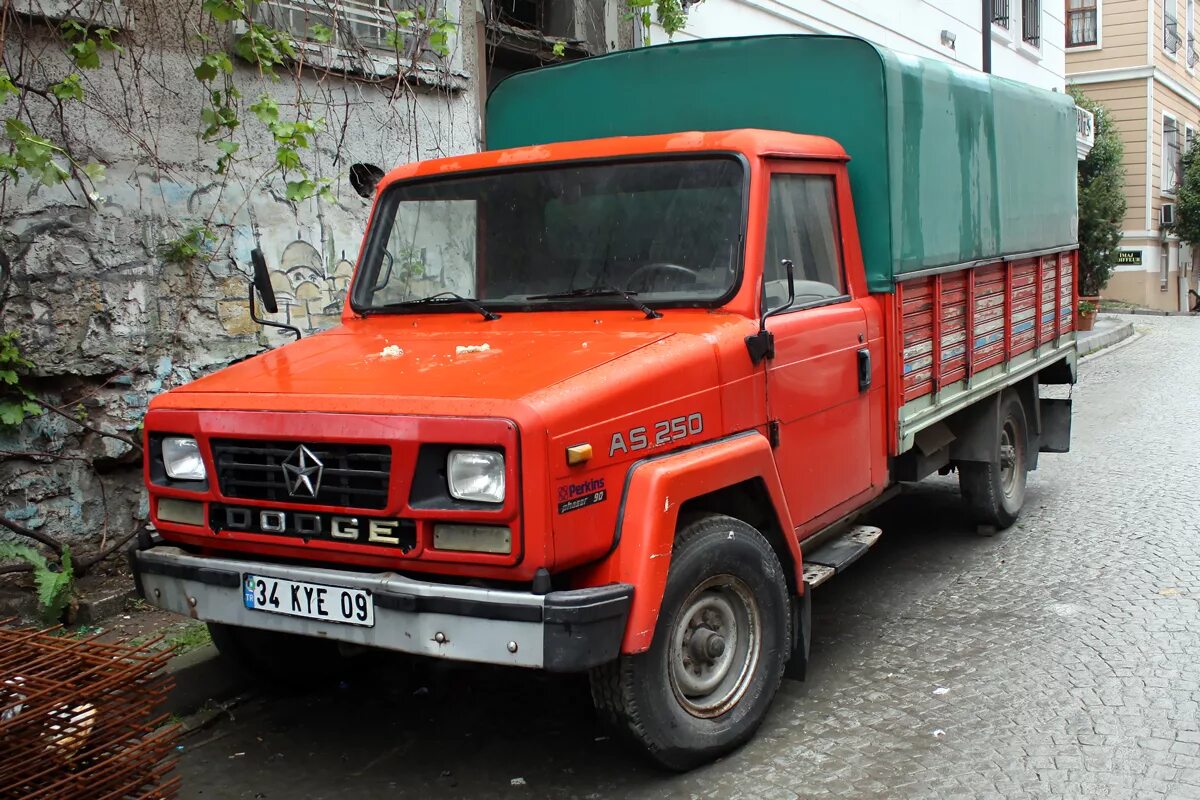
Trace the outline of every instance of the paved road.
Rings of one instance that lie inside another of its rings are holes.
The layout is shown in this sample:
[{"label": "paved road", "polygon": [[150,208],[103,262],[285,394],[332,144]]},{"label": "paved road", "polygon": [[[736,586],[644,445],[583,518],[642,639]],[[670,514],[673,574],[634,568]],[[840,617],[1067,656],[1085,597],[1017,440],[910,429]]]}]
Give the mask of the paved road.
[{"label": "paved road", "polygon": [[1073,453],[1046,457],[1031,478],[1026,513],[1018,526],[990,540],[973,535],[960,510],[953,482],[938,480],[897,499],[879,515],[886,534],[872,554],[814,595],[814,667],[807,683],[787,682],[754,742],[720,762],[679,777],[657,772],[623,750],[594,722],[585,681],[494,669],[452,667],[432,675],[413,675],[391,659],[316,695],[249,702],[226,721],[188,741],[181,766],[188,798],[636,797],[769,798],[1200,797],[1200,318],[1135,318],[1141,338],[1084,362],[1077,391]]}]

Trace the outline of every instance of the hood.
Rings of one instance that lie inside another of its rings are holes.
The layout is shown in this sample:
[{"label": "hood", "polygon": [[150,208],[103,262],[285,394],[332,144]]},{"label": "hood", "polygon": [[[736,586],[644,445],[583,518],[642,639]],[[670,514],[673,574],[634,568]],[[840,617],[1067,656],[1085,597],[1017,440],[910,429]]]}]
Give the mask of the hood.
[{"label": "hood", "polygon": [[509,400],[525,397],[671,336],[671,331],[646,325],[647,331],[629,330],[628,314],[612,323],[588,314],[587,327],[564,325],[533,330],[514,314],[493,322],[437,320],[408,316],[376,317],[355,321],[247,360],[174,390],[172,394],[218,393],[316,395],[338,395]]}]

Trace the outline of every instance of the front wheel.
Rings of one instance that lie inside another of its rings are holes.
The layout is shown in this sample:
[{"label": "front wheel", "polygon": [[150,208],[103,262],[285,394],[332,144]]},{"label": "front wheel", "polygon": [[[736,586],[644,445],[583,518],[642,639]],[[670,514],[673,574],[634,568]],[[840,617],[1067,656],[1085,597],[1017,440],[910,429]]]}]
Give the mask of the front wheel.
[{"label": "front wheel", "polygon": [[729,751],[748,740],[760,724],[780,684],[790,649],[789,602],[785,578],[778,558],[766,539],[752,526],[730,517],[713,515],[692,522],[677,534],[665,591],[652,644],[646,653],[624,656],[591,672],[593,701],[609,723],[661,765],[675,770],[687,770]]},{"label": "front wheel", "polygon": [[1028,464],[1028,435],[1024,408],[1016,393],[1006,392],[1001,399],[1000,422],[998,429],[998,460],[991,462],[963,462],[958,465],[961,493],[970,511],[979,523],[994,526],[999,529],[1010,527],[1017,520],[1025,499]]}]

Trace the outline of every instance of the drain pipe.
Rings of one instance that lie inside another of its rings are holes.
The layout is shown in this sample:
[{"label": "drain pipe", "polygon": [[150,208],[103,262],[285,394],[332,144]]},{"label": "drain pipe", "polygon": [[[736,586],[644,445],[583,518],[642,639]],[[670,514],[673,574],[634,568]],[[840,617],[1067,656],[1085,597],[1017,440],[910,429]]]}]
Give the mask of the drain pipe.
[{"label": "drain pipe", "polygon": [[992,73],[992,58],[991,27],[993,14],[992,5],[992,0],[982,0],[982,23],[981,27],[982,39],[982,71],[986,74]]}]

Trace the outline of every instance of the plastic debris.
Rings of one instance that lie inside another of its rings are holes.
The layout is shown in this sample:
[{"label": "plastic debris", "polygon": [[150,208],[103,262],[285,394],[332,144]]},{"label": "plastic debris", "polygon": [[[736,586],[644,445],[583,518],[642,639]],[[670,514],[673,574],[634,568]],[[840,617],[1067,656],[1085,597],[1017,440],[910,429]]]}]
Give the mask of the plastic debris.
[{"label": "plastic debris", "polygon": [[486,343],[479,345],[460,345],[456,346],[455,351],[456,355],[474,353],[487,352],[491,350],[490,345]]},{"label": "plastic debris", "polygon": [[527,781],[522,777],[518,777],[511,779],[510,784],[513,786],[525,786]]},{"label": "plastic debris", "polygon": [[933,694],[938,696],[946,694],[950,692],[950,689],[946,687],[938,687],[933,690]]},{"label": "plastic debris", "polygon": [[936,738],[944,738],[946,734],[944,730],[940,729],[935,729],[931,734]]},{"label": "plastic debris", "polygon": [[387,358],[393,358],[402,356],[404,351],[397,345],[388,345],[379,353],[380,357]]}]

